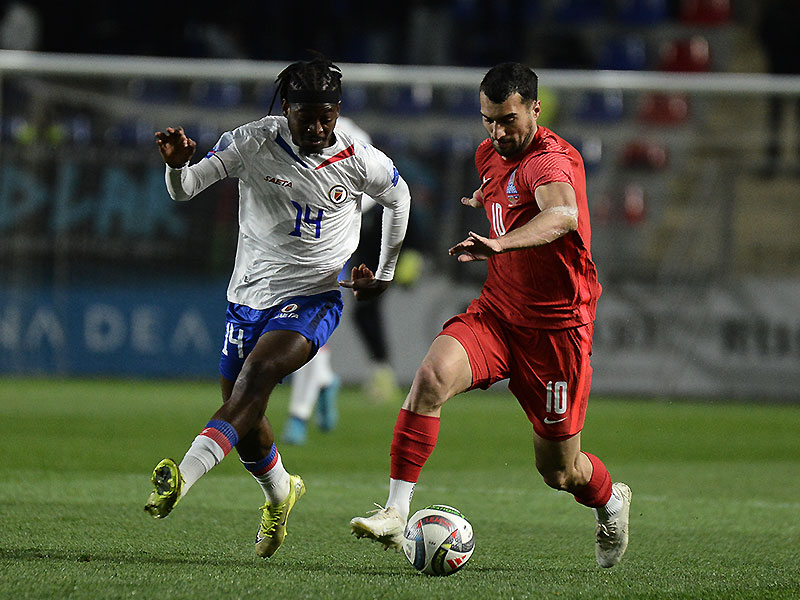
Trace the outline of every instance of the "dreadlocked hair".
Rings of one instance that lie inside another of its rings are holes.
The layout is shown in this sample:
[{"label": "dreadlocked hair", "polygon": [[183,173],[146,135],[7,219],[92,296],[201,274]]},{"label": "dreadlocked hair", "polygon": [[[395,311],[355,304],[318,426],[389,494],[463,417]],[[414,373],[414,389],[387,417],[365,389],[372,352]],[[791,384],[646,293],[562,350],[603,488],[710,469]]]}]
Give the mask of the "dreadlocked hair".
[{"label": "dreadlocked hair", "polygon": [[270,108],[270,115],[279,94],[282,101],[302,103],[337,103],[341,98],[341,82],[342,74],[340,68],[319,53],[313,53],[314,57],[309,61],[300,61],[290,64],[278,74],[275,80],[276,88]]}]

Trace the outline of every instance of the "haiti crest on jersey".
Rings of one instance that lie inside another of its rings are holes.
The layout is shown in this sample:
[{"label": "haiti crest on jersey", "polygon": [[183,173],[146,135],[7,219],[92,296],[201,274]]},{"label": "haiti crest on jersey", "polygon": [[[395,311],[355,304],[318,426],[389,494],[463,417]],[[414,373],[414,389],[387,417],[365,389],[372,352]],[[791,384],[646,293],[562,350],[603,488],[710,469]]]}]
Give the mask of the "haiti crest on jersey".
[{"label": "haiti crest on jersey", "polygon": [[349,193],[346,187],[340,184],[337,184],[329,189],[328,195],[329,199],[335,203],[339,204],[347,200]]},{"label": "haiti crest on jersey", "polygon": [[515,182],[516,168],[511,174],[510,174],[506,188],[506,192],[507,198],[509,205],[514,205],[520,200],[520,196],[515,186]]}]

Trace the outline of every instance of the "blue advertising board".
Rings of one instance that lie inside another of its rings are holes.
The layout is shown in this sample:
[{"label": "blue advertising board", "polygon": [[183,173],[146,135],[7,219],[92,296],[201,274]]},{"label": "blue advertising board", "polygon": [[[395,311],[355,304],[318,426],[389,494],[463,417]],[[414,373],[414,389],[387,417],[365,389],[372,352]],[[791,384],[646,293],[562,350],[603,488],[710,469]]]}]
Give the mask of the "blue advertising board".
[{"label": "blue advertising board", "polygon": [[94,375],[134,376],[215,377],[225,329],[225,282],[199,284],[139,285],[133,288],[93,286],[62,289],[49,287],[15,288],[0,291],[0,373],[13,374]]}]

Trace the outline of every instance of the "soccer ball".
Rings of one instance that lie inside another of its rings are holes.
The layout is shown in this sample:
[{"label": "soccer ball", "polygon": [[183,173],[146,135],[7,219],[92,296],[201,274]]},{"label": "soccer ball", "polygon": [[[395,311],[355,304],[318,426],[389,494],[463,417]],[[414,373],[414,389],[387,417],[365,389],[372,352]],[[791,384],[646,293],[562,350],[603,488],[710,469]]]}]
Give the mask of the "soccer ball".
[{"label": "soccer ball", "polygon": [[450,575],[462,568],[473,554],[474,546],[474,536],[472,526],[460,511],[452,507],[444,505],[431,505],[418,511],[411,516],[405,528],[402,545],[405,556],[416,570],[429,575],[442,576]]}]

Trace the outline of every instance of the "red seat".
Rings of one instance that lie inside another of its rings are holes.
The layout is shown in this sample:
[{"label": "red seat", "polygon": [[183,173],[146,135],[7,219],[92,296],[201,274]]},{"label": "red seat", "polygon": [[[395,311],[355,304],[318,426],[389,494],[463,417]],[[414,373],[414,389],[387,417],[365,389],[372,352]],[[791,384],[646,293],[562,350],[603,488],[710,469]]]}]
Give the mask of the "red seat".
[{"label": "red seat", "polygon": [[623,223],[629,226],[636,226],[644,222],[646,218],[646,196],[644,187],[638,183],[633,182],[626,184],[623,188],[605,192],[595,195],[590,205],[591,211],[591,218],[594,225],[614,225],[618,223]]},{"label": "red seat", "polygon": [[639,122],[656,125],[678,125],[687,122],[689,115],[689,99],[685,94],[649,93],[643,97],[637,115]]},{"label": "red seat", "polygon": [[711,70],[711,59],[709,43],[705,37],[698,35],[688,38],[684,38],[668,42],[662,49],[659,70],[673,72],[707,72]]},{"label": "red seat", "polygon": [[638,139],[629,141],[624,147],[620,157],[620,162],[623,166],[636,169],[655,170],[662,170],[668,165],[668,155],[666,147],[663,143],[656,142],[649,140]]},{"label": "red seat", "polygon": [[707,26],[727,24],[731,21],[732,11],[730,0],[682,0],[680,11],[680,18],[683,23],[690,25],[700,25]]},{"label": "red seat", "polygon": [[632,183],[625,187],[623,199],[623,215],[627,224],[632,225],[636,225],[644,221],[646,216],[645,212],[646,206],[646,202],[644,189],[640,184]]},{"label": "red seat", "polygon": [[591,218],[593,225],[608,225],[612,223],[616,215],[615,207],[610,193],[607,191],[600,194],[594,195],[590,202]]}]

